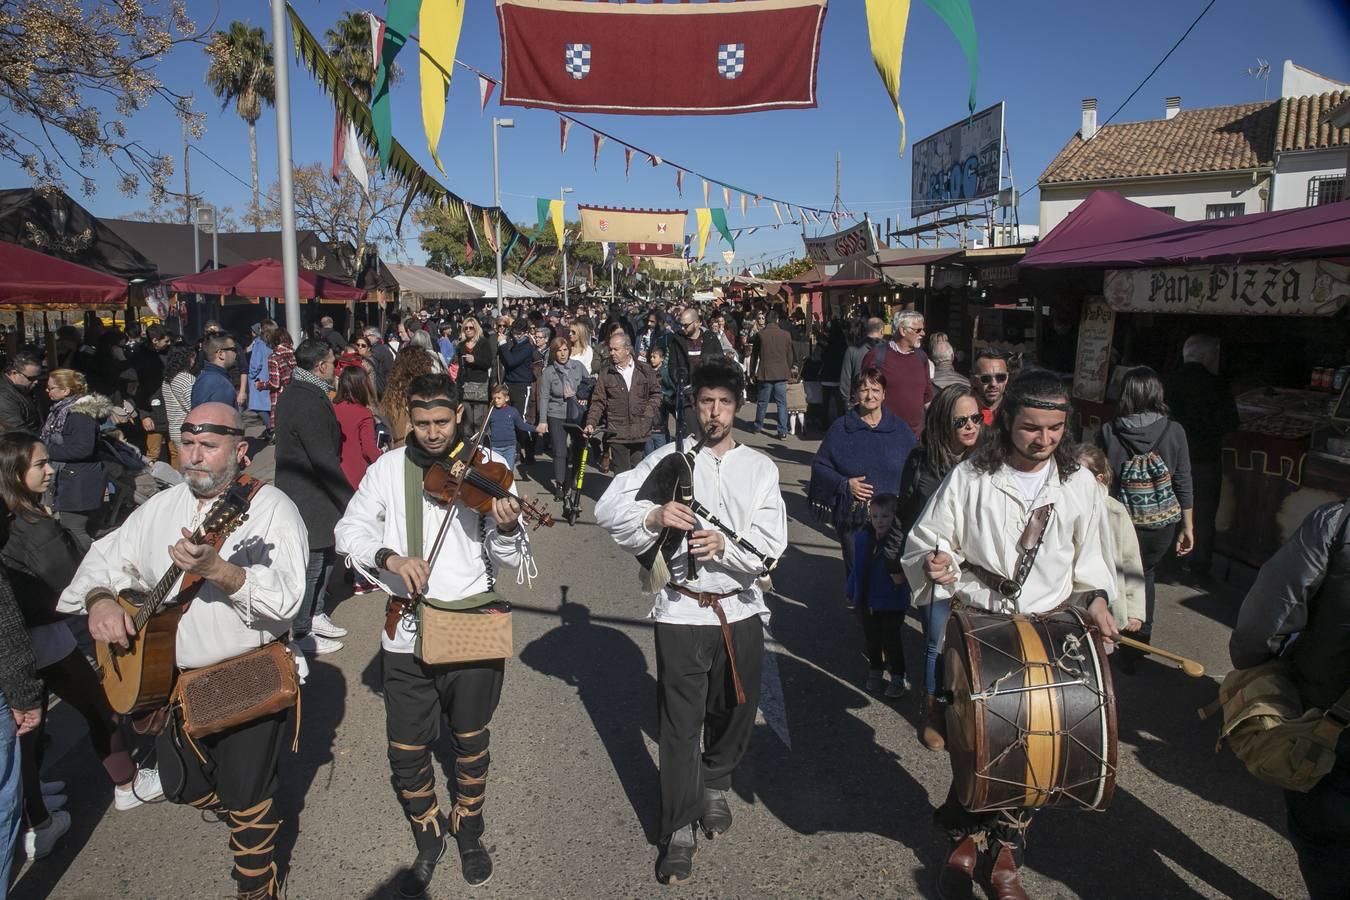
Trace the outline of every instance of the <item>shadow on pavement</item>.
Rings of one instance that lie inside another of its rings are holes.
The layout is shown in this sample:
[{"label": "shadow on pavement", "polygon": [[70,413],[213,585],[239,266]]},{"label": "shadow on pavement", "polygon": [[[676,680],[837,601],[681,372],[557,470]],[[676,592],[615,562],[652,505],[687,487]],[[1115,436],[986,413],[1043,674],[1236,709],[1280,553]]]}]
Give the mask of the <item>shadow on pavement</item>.
[{"label": "shadow on pavement", "polygon": [[568,586],[561,586],[562,599],[556,611],[561,623],[527,645],[518,656],[521,662],[576,689],[578,698],[592,721],[648,841],[655,844],[659,813],[659,773],[644,742],[644,733],[655,743],[657,734],[655,710],[656,680],[648,670],[644,652],[626,633],[592,619],[588,606],[567,600]]},{"label": "shadow on pavement", "polygon": [[309,661],[310,673],[303,688],[299,713],[300,740],[298,753],[283,752],[279,768],[280,788],[275,798],[284,819],[276,840],[276,861],[281,882],[285,882],[292,854],[301,826],[301,818],[311,789],[318,779],[321,769],[332,766],[334,759],[333,751],[337,729],[345,714],[347,690],[346,679],[338,668],[310,656]]}]

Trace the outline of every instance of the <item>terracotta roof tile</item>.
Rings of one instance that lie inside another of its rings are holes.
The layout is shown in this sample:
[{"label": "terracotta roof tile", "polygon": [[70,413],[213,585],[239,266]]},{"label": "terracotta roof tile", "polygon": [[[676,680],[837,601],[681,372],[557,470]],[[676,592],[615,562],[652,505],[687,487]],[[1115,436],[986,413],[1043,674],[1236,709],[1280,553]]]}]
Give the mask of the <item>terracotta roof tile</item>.
[{"label": "terracotta roof tile", "polygon": [[1180,111],[1174,118],[1102,126],[1093,140],[1085,142],[1076,133],[1041,175],[1040,182],[1044,184],[1249,169],[1272,165],[1276,127],[1284,100]]},{"label": "terracotta roof tile", "polygon": [[1330,111],[1345,101],[1350,100],[1350,91],[1340,91],[1318,95],[1281,99],[1275,139],[1275,152],[1322,149],[1333,147],[1350,146],[1350,127],[1334,128],[1329,125],[1320,124],[1320,120]]}]

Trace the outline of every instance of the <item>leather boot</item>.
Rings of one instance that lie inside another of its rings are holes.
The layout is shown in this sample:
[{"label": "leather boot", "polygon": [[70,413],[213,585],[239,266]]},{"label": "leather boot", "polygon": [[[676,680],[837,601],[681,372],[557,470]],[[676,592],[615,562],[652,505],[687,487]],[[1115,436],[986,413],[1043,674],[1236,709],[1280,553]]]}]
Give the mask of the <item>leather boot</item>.
[{"label": "leather boot", "polygon": [[1030,900],[1021,883],[1018,866],[1011,846],[1007,844],[997,843],[990,875],[990,889],[995,900]]},{"label": "leather boot", "polygon": [[938,896],[944,900],[974,900],[974,875],[979,856],[979,849],[973,836],[966,836],[955,844],[944,864],[938,880]]},{"label": "leather boot", "polygon": [[469,835],[462,828],[455,836],[461,861],[462,873],[465,880],[471,887],[485,884],[491,879],[493,872],[493,862],[489,852],[482,844],[481,835]]},{"label": "leather boot", "polygon": [[687,882],[692,876],[692,859],[697,849],[696,837],[693,825],[687,825],[675,832],[663,847],[657,863],[657,877],[662,884],[675,885]]},{"label": "leather boot", "polygon": [[414,824],[413,829],[418,852],[413,862],[400,878],[398,884],[398,890],[401,897],[410,898],[424,897],[433,878],[437,865],[446,852],[447,842],[448,823],[443,816],[438,816],[440,828],[432,827],[423,828]]},{"label": "leather boot", "polygon": [[724,791],[704,788],[704,813],[700,821],[700,826],[706,837],[711,840],[716,836],[728,832],[732,824],[732,815]]},{"label": "leather boot", "polygon": [[926,698],[926,718],[920,729],[920,740],[929,750],[938,751],[945,749],[946,723],[945,718],[945,707],[935,696],[928,694]]}]

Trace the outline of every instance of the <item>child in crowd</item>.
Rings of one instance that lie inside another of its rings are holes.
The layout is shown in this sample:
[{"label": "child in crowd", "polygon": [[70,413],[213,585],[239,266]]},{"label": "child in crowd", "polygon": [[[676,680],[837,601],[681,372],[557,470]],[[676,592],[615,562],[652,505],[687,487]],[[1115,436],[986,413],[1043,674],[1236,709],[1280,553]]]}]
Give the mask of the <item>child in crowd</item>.
[{"label": "child in crowd", "polygon": [[510,404],[510,392],[503,383],[494,387],[491,396],[494,408],[491,413],[488,431],[489,443],[492,450],[504,458],[508,467],[514,471],[517,454],[517,434],[532,435],[533,430],[515,407]]},{"label": "child in crowd", "polygon": [[808,405],[805,386],[802,381],[799,367],[793,366],[790,371],[790,378],[787,388],[787,409],[789,420],[789,431],[799,437],[805,436],[805,416]]},{"label": "child in crowd", "polygon": [[669,442],[668,419],[673,410],[675,389],[666,361],[666,349],[662,346],[654,346],[649,349],[649,363],[657,373],[660,381],[662,393],[662,401],[659,408],[654,414],[651,435],[644,448],[644,453],[648,454]]},{"label": "child in crowd", "polygon": [[[1102,487],[1102,499],[1105,504],[1107,527],[1102,529],[1104,557],[1114,564],[1118,589],[1110,595],[1111,609],[1121,630],[1130,632],[1139,631],[1145,616],[1144,570],[1137,536],[1128,512],[1121,502],[1109,495],[1113,479],[1106,453],[1100,448],[1091,444],[1081,444],[1076,448],[1075,455],[1078,462],[1094,476]],[[1107,649],[1110,653],[1114,645],[1108,644]]]},{"label": "child in crowd", "polygon": [[[869,671],[865,689],[872,694],[884,691],[885,696],[892,699],[904,696],[910,686],[906,676],[902,637],[905,614],[912,602],[908,583],[896,584],[888,572],[881,548],[887,534],[895,524],[898,497],[893,494],[878,494],[870,502],[868,526],[858,531],[855,540],[855,562],[847,583],[846,594],[861,623]],[[888,685],[884,676],[887,665],[892,674]]]}]

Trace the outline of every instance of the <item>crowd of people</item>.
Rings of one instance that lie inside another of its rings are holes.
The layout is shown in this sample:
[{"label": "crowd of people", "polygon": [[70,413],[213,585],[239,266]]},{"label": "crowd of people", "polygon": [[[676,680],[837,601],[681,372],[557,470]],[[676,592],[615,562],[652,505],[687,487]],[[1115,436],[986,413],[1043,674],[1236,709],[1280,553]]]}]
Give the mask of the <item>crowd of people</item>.
[{"label": "crowd of people", "polygon": [[[441,666],[423,643],[440,627],[489,629],[506,607],[494,589],[497,569],[532,566],[523,516],[532,511],[508,490],[476,510],[457,505],[438,535],[421,484],[473,437],[520,481],[541,479],[560,502],[587,445],[613,479],[596,508],[597,522],[653,576],[660,702],[661,882],[689,879],[699,830],[710,837],[731,827],[726,789],[748,742],[758,696],[767,573],[787,544],[787,517],[773,459],[733,438],[741,404],[755,402],[748,430],[784,440],[812,429],[821,437],[806,493],[811,509],[839,540],[844,601],[858,618],[863,689],[894,701],[908,694],[905,615],[918,613],[923,645],[920,742],[936,751],[948,743],[941,657],[953,604],[1048,613],[1071,595],[1103,638],[1152,639],[1159,571],[1189,561],[1188,579],[1207,579],[1220,489],[1219,438],[1237,425],[1237,410],[1219,375],[1217,338],[1193,335],[1174,380],[1141,366],[1123,373],[1117,415],[1083,445],[1069,437],[1071,406],[1062,378],[981,348],[967,361],[915,311],[810,324],[778,302],[709,308],[676,303],[554,306],[549,303],[409,314],[385,328],[320,318],[301,336],[266,318],[239,332],[210,321],[189,341],[161,326],[60,328],[53,355],[26,349],[8,356],[0,383],[0,691],[14,725],[0,760],[0,819],[20,855],[42,860],[70,827],[66,785],[40,780],[48,694],[59,696],[83,717],[122,811],[162,798],[212,811],[230,824],[234,876],[241,899],[275,896],[276,760],[285,738],[285,709],[208,736],[193,735],[181,718],[157,725],[156,768],[136,768],[126,721],[111,708],[90,658],[95,642],[126,647],[137,631],[118,599],[129,571],[186,573],[177,665],[207,668],[285,638],[304,677],[306,657],[341,651],[347,632],[329,617],[325,600],[346,559],[354,591],[389,594],[381,654],[392,779],[418,851],[399,889],[420,897],[453,835],[470,885],[491,877],[492,860],[483,843],[489,724],[502,690],[502,659]],[[953,792],[934,817],[952,844],[939,886],[943,896],[967,896],[979,876],[1001,897],[1024,897],[1017,874],[1028,815],[992,816],[963,809]],[[1310,884],[1338,885],[1327,856],[1345,848],[1343,794],[1298,808],[1297,850]],[[248,462],[272,445],[274,482],[249,486],[249,525],[211,543],[212,515],[244,484]],[[457,774],[451,810],[438,805],[431,759],[439,708],[448,716]],[[727,521],[715,526],[685,498],[652,501],[650,483],[683,459],[691,495]],[[1304,537],[1323,545],[1322,577],[1345,540],[1344,518]],[[1047,505],[1055,521],[1039,523],[1031,565],[1015,550]],[[1256,628],[1242,645],[1246,660],[1282,645]],[[1138,651],[1116,651],[1116,670],[1133,673]],[[687,535],[688,555],[671,554],[667,535]]]}]

